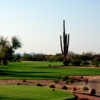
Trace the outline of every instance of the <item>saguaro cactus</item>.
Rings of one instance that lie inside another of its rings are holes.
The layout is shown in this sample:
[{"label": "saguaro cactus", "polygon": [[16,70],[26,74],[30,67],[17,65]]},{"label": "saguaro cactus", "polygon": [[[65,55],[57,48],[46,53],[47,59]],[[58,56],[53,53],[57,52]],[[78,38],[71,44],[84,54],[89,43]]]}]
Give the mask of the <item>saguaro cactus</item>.
[{"label": "saguaro cactus", "polygon": [[66,63],[67,61],[67,57],[69,45],[69,36],[70,38],[69,34],[65,33],[65,20],[63,20],[63,36],[60,35],[60,44],[62,53],[64,57],[64,65],[68,64]]}]

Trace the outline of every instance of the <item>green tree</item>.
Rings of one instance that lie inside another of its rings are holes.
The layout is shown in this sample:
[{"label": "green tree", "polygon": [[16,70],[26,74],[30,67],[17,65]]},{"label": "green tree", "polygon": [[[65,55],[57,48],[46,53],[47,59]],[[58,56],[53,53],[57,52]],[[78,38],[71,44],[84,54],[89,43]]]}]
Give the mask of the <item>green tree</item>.
[{"label": "green tree", "polygon": [[7,63],[8,51],[10,47],[9,46],[9,41],[7,40],[8,39],[1,36],[0,39],[0,63],[6,65],[7,65]]},{"label": "green tree", "polygon": [[21,47],[21,43],[18,38],[14,36],[13,38],[12,36],[12,39],[11,44],[6,37],[5,39],[2,35],[0,38],[0,63],[4,65],[7,65],[7,60],[11,60],[12,56],[16,49],[20,48]]},{"label": "green tree", "polygon": [[19,39],[15,36],[13,36],[11,40],[10,47],[8,53],[9,51],[9,60],[12,61],[13,59],[13,55],[16,49],[17,50],[19,48],[21,48],[22,44]]},{"label": "green tree", "polygon": [[12,48],[15,50],[19,48],[21,48],[22,45],[19,39],[15,36],[13,36],[11,41],[12,43]]}]

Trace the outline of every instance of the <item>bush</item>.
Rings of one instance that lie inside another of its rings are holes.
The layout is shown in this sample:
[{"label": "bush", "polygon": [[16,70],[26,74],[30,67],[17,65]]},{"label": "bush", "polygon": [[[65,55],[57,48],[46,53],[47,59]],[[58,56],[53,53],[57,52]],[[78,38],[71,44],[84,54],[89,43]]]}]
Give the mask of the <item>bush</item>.
[{"label": "bush", "polygon": [[82,65],[81,63],[82,66],[86,66],[91,64],[90,61],[82,61]]},{"label": "bush", "polygon": [[94,89],[93,88],[90,92],[90,95],[95,95],[96,94],[96,90]]},{"label": "bush", "polygon": [[79,99],[82,100],[90,100],[87,98],[81,98],[83,99]]},{"label": "bush", "polygon": [[74,59],[71,61],[72,65],[76,66],[80,66],[82,61],[80,61],[82,60],[77,58],[75,59]]},{"label": "bush", "polygon": [[75,98],[63,99],[66,100],[78,100],[76,96]]},{"label": "bush", "polygon": [[24,56],[20,59],[23,61],[32,61],[32,55],[28,54],[29,53],[24,53]]},{"label": "bush", "polygon": [[40,86],[44,86],[42,84],[38,83],[35,85],[42,87]]},{"label": "bush", "polygon": [[68,87],[64,85],[62,88],[62,89],[67,90],[68,88]]},{"label": "bush", "polygon": [[63,81],[65,81],[69,79],[68,76],[65,76],[63,79]]},{"label": "bush", "polygon": [[65,66],[68,66],[70,63],[70,59],[67,59],[67,60],[63,62]]},{"label": "bush", "polygon": [[89,90],[88,87],[83,87],[83,90]]},{"label": "bush", "polygon": [[99,66],[100,62],[100,58],[95,58],[92,60],[92,64],[98,66]]},{"label": "bush", "polygon": [[21,83],[17,83],[17,85],[23,85]]},{"label": "bush", "polygon": [[52,84],[48,87],[52,88],[55,88],[55,85]]},{"label": "bush", "polygon": [[66,84],[72,83],[71,82],[71,80],[69,78],[67,81],[66,79]]},{"label": "bush", "polygon": [[73,89],[74,93],[77,89],[75,86]]},{"label": "bush", "polygon": [[23,80],[23,82],[28,82],[25,80]]},{"label": "bush", "polygon": [[66,80],[66,82],[67,84],[75,82],[75,80],[73,79],[70,79]]},{"label": "bush", "polygon": [[59,84],[59,80],[57,79],[53,81],[57,84],[58,82]]}]

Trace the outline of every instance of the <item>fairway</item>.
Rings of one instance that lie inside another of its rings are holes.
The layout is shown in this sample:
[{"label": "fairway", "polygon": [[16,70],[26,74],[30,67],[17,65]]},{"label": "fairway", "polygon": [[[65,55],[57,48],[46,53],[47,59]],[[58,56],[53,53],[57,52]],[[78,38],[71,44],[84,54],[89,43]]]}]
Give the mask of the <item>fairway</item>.
[{"label": "fairway", "polygon": [[42,61],[44,62],[35,61],[31,62],[33,61],[26,61],[24,62],[18,62],[10,63],[6,66],[0,65],[0,79],[57,79],[65,77],[63,76],[72,75],[100,75],[100,68],[90,68],[92,67],[88,68],[90,67],[86,68],[80,68],[76,67],[72,68],[73,67],[59,68],[50,68],[47,66],[52,65],[54,66],[61,65],[63,64],[60,62],[46,62]]},{"label": "fairway", "polygon": [[70,98],[74,98],[74,95],[71,93],[66,92],[59,90],[52,91],[52,89],[41,87],[33,86],[29,86],[19,85],[21,86],[13,85],[8,85],[4,86],[0,86],[0,100],[62,100],[66,99],[66,100]]}]

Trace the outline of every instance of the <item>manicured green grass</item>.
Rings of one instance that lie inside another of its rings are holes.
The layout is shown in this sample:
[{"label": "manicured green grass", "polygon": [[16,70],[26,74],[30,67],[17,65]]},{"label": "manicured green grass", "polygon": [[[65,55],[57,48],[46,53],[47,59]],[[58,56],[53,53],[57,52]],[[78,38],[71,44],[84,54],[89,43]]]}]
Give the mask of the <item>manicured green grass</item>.
[{"label": "manicured green grass", "polygon": [[73,67],[59,68],[49,68],[48,65],[50,66],[51,65],[55,66],[59,65],[63,65],[62,64],[61,62],[31,62],[28,61],[24,62],[19,62],[9,63],[8,66],[4,66],[0,65],[0,79],[52,79],[63,78],[64,76],[71,75],[100,75],[100,68],[81,68],[75,67],[71,68]]},{"label": "manicured green grass", "polygon": [[0,89],[0,100],[63,100],[67,99],[66,100],[70,98],[74,98],[74,95],[71,93],[66,92],[59,90],[52,91],[52,89],[43,87],[32,86],[18,85],[20,86],[16,85],[10,85],[2,86],[1,84]]}]

